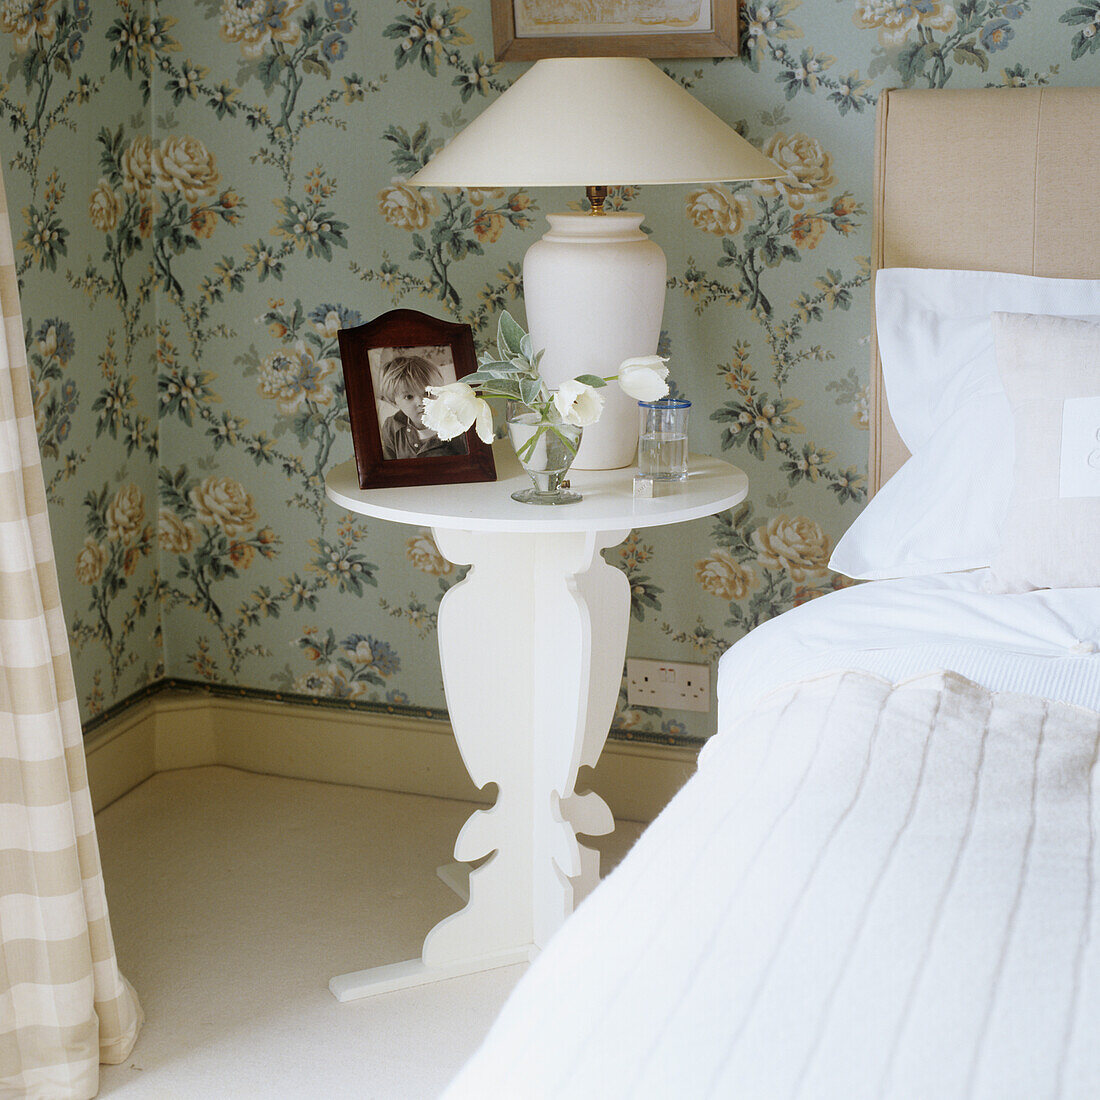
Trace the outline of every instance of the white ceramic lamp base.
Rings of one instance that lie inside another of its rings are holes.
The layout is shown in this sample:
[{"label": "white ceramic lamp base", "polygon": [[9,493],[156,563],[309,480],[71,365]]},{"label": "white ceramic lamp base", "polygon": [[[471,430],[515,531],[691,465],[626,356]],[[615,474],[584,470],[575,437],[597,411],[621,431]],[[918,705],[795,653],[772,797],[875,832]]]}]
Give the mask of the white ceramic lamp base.
[{"label": "white ceramic lamp base", "polygon": [[[547,349],[540,370],[551,388],[579,374],[613,375],[625,358],[656,354],[665,297],[666,263],[663,251],[640,228],[644,214],[614,213],[599,216],[569,213],[548,215],[550,230],[527,250],[523,266],[527,321],[535,348]],[[634,464],[637,445],[637,403],[612,383],[601,391],[606,401],[600,421],[586,428],[573,468],[585,470],[617,469]]]}]

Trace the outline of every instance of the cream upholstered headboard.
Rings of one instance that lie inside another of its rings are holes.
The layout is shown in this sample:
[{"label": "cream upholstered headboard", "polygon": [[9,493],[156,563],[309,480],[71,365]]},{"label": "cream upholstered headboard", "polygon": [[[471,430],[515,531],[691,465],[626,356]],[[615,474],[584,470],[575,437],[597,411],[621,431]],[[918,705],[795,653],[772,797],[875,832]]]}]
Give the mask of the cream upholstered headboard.
[{"label": "cream upholstered headboard", "polygon": [[[1100,220],[1097,216],[1100,180],[1100,88],[883,91],[878,104],[872,268],[905,267],[989,270],[1057,277],[1100,277]],[[872,332],[869,482],[873,494],[909,456],[891,420],[882,383],[877,340]]]}]

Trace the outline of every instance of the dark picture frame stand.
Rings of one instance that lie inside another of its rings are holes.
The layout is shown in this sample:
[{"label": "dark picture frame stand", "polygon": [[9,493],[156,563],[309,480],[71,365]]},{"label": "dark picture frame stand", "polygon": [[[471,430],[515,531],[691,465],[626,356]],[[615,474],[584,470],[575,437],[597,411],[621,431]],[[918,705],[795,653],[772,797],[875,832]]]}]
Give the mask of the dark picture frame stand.
[{"label": "dark picture frame stand", "polygon": [[410,309],[394,309],[363,325],[337,332],[359,485],[361,489],[385,487],[495,481],[497,476],[491,448],[479,439],[473,427],[464,434],[466,454],[432,454],[403,458],[385,458],[383,451],[382,432],[370,354],[375,349],[414,349],[446,346],[450,350],[456,381],[478,369],[471,326],[447,321]]}]

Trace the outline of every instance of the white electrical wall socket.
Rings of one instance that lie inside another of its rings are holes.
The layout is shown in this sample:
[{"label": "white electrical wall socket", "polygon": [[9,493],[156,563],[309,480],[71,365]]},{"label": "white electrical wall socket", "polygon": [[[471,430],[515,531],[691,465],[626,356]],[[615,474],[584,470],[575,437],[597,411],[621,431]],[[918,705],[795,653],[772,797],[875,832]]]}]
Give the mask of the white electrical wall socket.
[{"label": "white electrical wall socket", "polygon": [[627,658],[628,704],[705,712],[710,711],[710,667],[706,664]]}]

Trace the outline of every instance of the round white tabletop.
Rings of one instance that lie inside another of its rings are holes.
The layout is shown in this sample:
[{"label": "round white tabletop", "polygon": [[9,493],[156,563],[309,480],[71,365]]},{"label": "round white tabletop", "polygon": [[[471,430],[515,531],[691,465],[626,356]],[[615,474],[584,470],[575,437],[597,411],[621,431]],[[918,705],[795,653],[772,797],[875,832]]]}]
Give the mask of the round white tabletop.
[{"label": "round white tabletop", "polygon": [[325,479],[328,498],[355,513],[412,525],[467,530],[523,533],[601,531],[670,525],[712,515],[743,501],[749,484],[744,472],[729,463],[704,455],[690,455],[688,479],[664,494],[650,498],[634,498],[632,481],[638,469],[630,467],[611,471],[570,471],[570,486],[584,496],[582,501],[568,505],[542,506],[518,503],[509,494],[532,484],[506,441],[498,441],[493,450],[499,480],[494,482],[360,489],[354,458],[332,468]]}]

